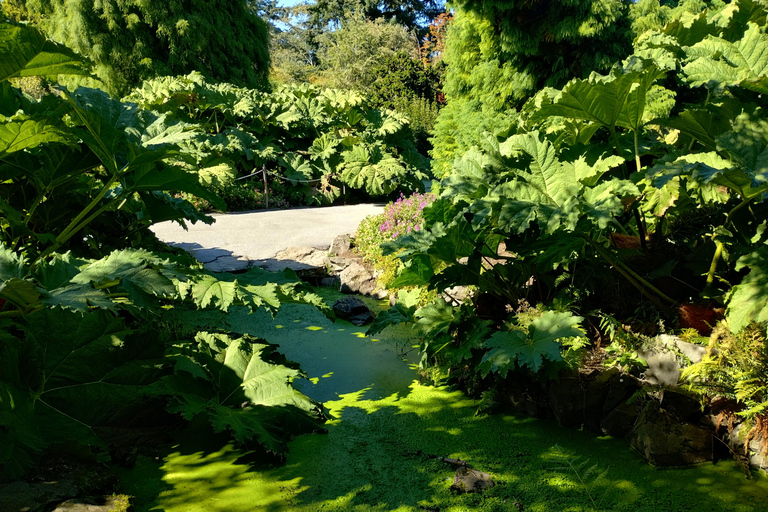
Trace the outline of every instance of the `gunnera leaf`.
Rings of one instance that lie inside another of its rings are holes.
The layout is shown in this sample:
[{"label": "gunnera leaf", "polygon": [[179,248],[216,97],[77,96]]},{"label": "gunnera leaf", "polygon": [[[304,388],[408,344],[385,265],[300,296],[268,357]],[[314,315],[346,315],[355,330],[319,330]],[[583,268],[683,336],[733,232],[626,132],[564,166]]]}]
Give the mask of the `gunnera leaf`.
[{"label": "gunnera leaf", "polygon": [[750,269],[749,273],[730,291],[726,313],[730,328],[734,333],[738,333],[753,321],[760,322],[768,322],[768,305],[764,299],[768,293],[768,248],[762,247],[757,250],[743,256],[737,261],[736,270],[739,271],[746,268]]},{"label": "gunnera leaf", "polygon": [[483,358],[480,367],[483,377],[491,372],[498,373],[502,378],[506,377],[508,371],[514,368],[516,362],[521,367],[526,366],[535,372],[539,371],[545,359],[552,361],[562,361],[558,339],[583,336],[583,332],[578,326],[584,318],[575,316],[568,312],[554,312],[550,311],[530,323],[527,335],[524,331],[516,330],[495,333],[483,345],[491,349]]},{"label": "gunnera leaf", "polygon": [[254,442],[269,452],[281,455],[286,449],[286,444],[290,436],[317,430],[321,422],[320,405],[298,391],[292,385],[292,381],[305,375],[276,352],[276,346],[249,336],[234,338],[228,335],[202,332],[196,336],[194,343],[178,356],[175,375],[164,378],[161,385],[154,387],[155,392],[174,397],[168,411],[181,413],[187,420],[201,414],[206,416],[216,432],[229,431],[237,442],[247,446]]}]

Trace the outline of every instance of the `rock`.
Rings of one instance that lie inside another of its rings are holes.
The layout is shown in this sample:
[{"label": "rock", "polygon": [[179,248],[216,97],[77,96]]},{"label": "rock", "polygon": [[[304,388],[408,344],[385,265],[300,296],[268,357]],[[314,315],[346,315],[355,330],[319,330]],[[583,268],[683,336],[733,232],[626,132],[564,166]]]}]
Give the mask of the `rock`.
[{"label": "rock", "polygon": [[453,482],[450,488],[458,493],[481,492],[494,486],[496,484],[492,479],[490,474],[463,466],[458,468],[454,476]]},{"label": "rock", "polygon": [[325,277],[320,280],[319,285],[325,287],[327,287],[338,288],[340,284],[338,277]]},{"label": "rock", "polygon": [[74,459],[61,460],[57,458],[43,462],[33,481],[28,482],[20,481],[0,485],[0,512],[14,512],[23,511],[32,512],[52,509],[54,505],[69,500],[95,494],[113,493],[118,487],[118,478],[104,466],[96,463]]},{"label": "rock", "polygon": [[351,248],[352,244],[350,235],[346,234],[337,236],[332,243],[328,252],[332,256],[345,256],[352,255]]},{"label": "rock", "polygon": [[362,258],[354,256],[330,256],[328,260],[329,262],[329,267],[328,267],[330,275],[337,275],[344,271],[348,267],[354,263],[360,263],[362,260]]},{"label": "rock", "polygon": [[619,371],[615,369],[588,375],[578,373],[562,377],[556,382],[551,383],[548,390],[549,403],[553,414],[560,424],[567,427],[581,427],[596,432],[600,432],[604,406],[610,387],[611,378],[619,375]]},{"label": "rock", "polygon": [[745,457],[750,465],[762,469],[768,469],[768,456],[763,454],[760,448],[760,439],[750,439],[748,451],[745,443],[749,430],[748,426],[743,423],[736,426],[730,434],[724,437],[725,439],[736,454]]},{"label": "rock", "polygon": [[678,385],[680,371],[680,357],[684,356],[693,363],[700,362],[706,353],[707,347],[686,342],[676,336],[666,335],[658,335],[650,347],[644,347],[637,352],[647,362],[649,367],[644,373],[644,379],[653,384],[672,386]]},{"label": "rock", "polygon": [[645,380],[654,385],[676,386],[679,380],[680,374],[680,364],[678,363],[676,354],[664,345],[656,345],[649,348],[644,347],[638,350],[638,355],[646,361],[648,368],[640,376]]},{"label": "rock", "polygon": [[675,347],[694,364],[701,362],[707,351],[707,347],[687,342],[675,337]]},{"label": "rock", "polygon": [[455,287],[448,288],[444,290],[443,297],[447,303],[453,306],[460,306],[468,297],[470,293],[468,287],[464,286],[453,286]]},{"label": "rock", "polygon": [[356,297],[347,297],[337,300],[333,305],[333,310],[338,318],[349,321],[355,325],[361,326],[372,322],[374,318],[372,313],[362,300]]},{"label": "rock", "polygon": [[672,414],[664,410],[658,402],[652,401],[646,404],[641,411],[629,436],[630,444],[651,464],[655,466],[683,466],[711,461],[713,456],[713,435],[707,430],[688,423],[682,423]]},{"label": "rock", "polygon": [[633,428],[640,411],[640,405],[635,403],[629,404],[625,403],[620,404],[607,414],[601,421],[601,429],[604,434],[617,438],[625,437]]},{"label": "rock", "polygon": [[683,341],[680,337],[663,334],[656,337],[654,341],[655,344],[665,349],[669,350],[676,351],[688,358],[693,363],[697,363],[702,360],[707,351],[707,347]]},{"label": "rock", "polygon": [[501,402],[510,406],[513,411],[527,416],[539,418],[546,418],[551,417],[552,413],[546,398],[546,391],[535,384],[526,385],[524,382],[507,380],[499,391],[499,396]]},{"label": "rock", "polygon": [[603,415],[607,414],[626,402],[640,387],[635,377],[628,374],[618,372],[611,374],[608,384],[609,389],[603,407]]},{"label": "rock", "polygon": [[699,401],[689,396],[678,391],[670,390],[664,390],[662,393],[661,405],[662,409],[672,413],[682,421],[694,423],[698,421],[703,415],[702,408]]},{"label": "rock", "polygon": [[81,498],[69,500],[61,504],[52,511],[55,512],[125,512],[132,509],[131,497],[122,494],[120,495],[113,495],[97,497]]},{"label": "rock", "polygon": [[253,261],[253,264],[262,267],[269,271],[278,271],[288,268],[297,271],[325,271],[329,264],[327,251],[311,247],[292,247],[279,252],[274,258]]},{"label": "rock", "polygon": [[384,298],[387,296],[386,292],[377,289],[377,284],[376,279],[371,272],[359,263],[355,262],[340,273],[339,277],[341,284],[340,288],[343,293],[358,293],[373,296],[379,298]]},{"label": "rock", "polygon": [[247,260],[233,255],[226,255],[218,258],[210,262],[204,263],[204,267],[211,272],[229,272],[234,273],[246,271],[251,263]]}]

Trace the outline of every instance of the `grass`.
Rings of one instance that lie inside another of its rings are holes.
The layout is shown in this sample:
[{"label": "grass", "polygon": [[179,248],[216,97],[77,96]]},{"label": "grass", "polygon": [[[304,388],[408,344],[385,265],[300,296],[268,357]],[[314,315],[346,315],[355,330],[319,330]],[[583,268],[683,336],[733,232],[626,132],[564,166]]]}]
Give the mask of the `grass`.
[{"label": "grass", "polygon": [[[122,473],[125,490],[136,496],[136,510],[193,511],[409,511],[414,510],[443,511],[559,511],[680,511],[697,510],[743,512],[764,511],[768,493],[768,477],[756,475],[750,480],[730,461],[677,470],[658,470],[649,466],[624,441],[561,428],[551,422],[509,415],[476,416],[477,402],[449,389],[424,386],[414,380],[415,374],[399,356],[407,349],[407,330],[395,331],[375,340],[363,337],[363,329],[344,322],[331,323],[310,307],[287,305],[274,320],[265,315],[235,311],[224,320],[236,331],[246,330],[280,344],[286,356],[300,362],[312,380],[297,384],[303,392],[323,401],[334,419],[327,423],[328,433],[300,437],[291,442],[286,464],[274,466],[259,462],[223,439],[190,431],[159,460],[142,458],[134,469]],[[456,494],[449,490],[454,469],[435,457],[462,458],[478,470],[491,473],[498,485],[482,494]]]}]

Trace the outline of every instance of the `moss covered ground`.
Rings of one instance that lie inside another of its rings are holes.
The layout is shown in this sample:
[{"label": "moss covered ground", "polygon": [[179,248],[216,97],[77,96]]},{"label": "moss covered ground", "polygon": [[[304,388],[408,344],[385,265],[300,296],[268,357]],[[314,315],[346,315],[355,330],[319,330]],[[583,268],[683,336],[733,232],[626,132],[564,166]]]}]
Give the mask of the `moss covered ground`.
[{"label": "moss covered ground", "polygon": [[[730,460],[686,469],[658,470],[651,467],[623,441],[563,428],[552,422],[503,414],[477,415],[477,402],[456,391],[419,384],[409,362],[409,330],[395,330],[375,339],[365,338],[363,329],[344,322],[332,323],[310,307],[287,305],[274,320],[265,315],[236,311],[225,318],[204,320],[239,332],[251,332],[278,344],[288,357],[301,363],[311,380],[296,384],[305,393],[324,403],[332,417],[327,424],[328,433],[305,436],[292,440],[285,464],[267,464],[247,455],[223,439],[189,431],[157,459],[142,457],[135,468],[121,473],[126,492],[136,496],[136,510],[191,511],[419,511],[597,511],[700,511],[758,512],[768,510],[768,477],[753,473],[749,479]],[[477,469],[491,473],[498,485],[482,494],[457,494],[449,490],[454,469],[435,457],[461,458]]]}]

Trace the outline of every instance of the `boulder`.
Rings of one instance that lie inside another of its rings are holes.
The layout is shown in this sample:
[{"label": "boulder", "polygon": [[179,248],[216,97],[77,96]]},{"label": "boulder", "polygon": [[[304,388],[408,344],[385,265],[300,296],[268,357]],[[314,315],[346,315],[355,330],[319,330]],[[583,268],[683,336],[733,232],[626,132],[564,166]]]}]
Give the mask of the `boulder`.
[{"label": "boulder", "polygon": [[617,371],[611,373],[609,377],[608,388],[608,392],[603,407],[603,415],[608,414],[631,398],[634,393],[640,388],[636,378],[628,374]]},{"label": "boulder", "polygon": [[689,423],[683,423],[673,414],[663,409],[657,401],[650,401],[642,408],[633,428],[628,437],[631,445],[651,464],[655,466],[673,466],[677,467],[711,461],[713,457],[713,436],[710,431]]},{"label": "boulder", "polygon": [[356,297],[345,297],[335,302],[332,307],[334,312],[339,319],[347,320],[355,325],[361,326],[371,323],[375,317],[370,310],[362,300]]},{"label": "boulder", "polygon": [[654,347],[652,348],[645,348],[638,350],[638,355],[646,361],[648,367],[640,376],[650,384],[666,386],[677,386],[680,376],[680,366],[675,353],[663,347]]},{"label": "boulder", "polygon": [[105,496],[72,499],[58,505],[52,512],[126,512],[132,509],[131,498],[126,495],[109,495]]},{"label": "boulder", "polygon": [[483,472],[464,466],[457,468],[451,487],[451,489],[459,493],[478,492],[494,487],[495,483],[489,473]]},{"label": "boulder", "polygon": [[548,418],[553,416],[546,397],[546,390],[542,389],[539,385],[532,383],[526,384],[526,382],[507,380],[499,391],[500,402],[509,405],[513,411],[527,416],[539,418]]},{"label": "boulder", "polygon": [[768,469],[768,455],[760,449],[761,439],[750,439],[748,449],[745,442],[750,429],[748,425],[742,423],[735,426],[733,430],[725,435],[724,439],[728,444],[735,454],[745,458],[750,465],[764,470]]},{"label": "boulder", "polygon": [[460,306],[468,298],[470,293],[468,287],[464,286],[454,286],[444,290],[443,295],[444,300],[449,304],[453,306]]},{"label": "boulder", "polygon": [[702,407],[699,401],[692,397],[678,391],[666,389],[662,391],[661,408],[677,416],[681,421],[694,423],[700,420],[703,415]]},{"label": "boulder", "polygon": [[682,355],[693,363],[699,363],[707,352],[707,347],[686,342],[676,336],[666,335],[659,335],[648,345],[638,351],[639,355],[647,361],[649,368],[643,373],[643,378],[652,384],[670,386],[677,386],[679,379],[681,366],[680,362]]},{"label": "boulder", "polygon": [[297,271],[319,271],[324,272],[328,265],[328,260],[327,251],[311,247],[291,247],[276,254],[273,258],[262,260],[257,260],[252,263],[270,271],[280,271],[287,268]]},{"label": "boulder", "polygon": [[361,263],[362,258],[354,256],[330,256],[328,260],[329,262],[328,270],[330,275],[335,276],[341,273],[348,267],[354,263]]},{"label": "boulder", "polygon": [[619,405],[605,415],[601,422],[601,429],[603,434],[618,438],[623,438],[633,429],[641,408],[639,404],[635,403],[629,404],[625,402]]},{"label": "boulder", "polygon": [[360,263],[354,262],[345,269],[339,274],[340,284],[340,288],[343,293],[356,293],[373,296],[377,298],[384,298],[387,296],[386,292],[377,289],[378,286],[374,275]]},{"label": "boulder", "polygon": [[337,236],[332,243],[328,252],[332,256],[348,256],[353,255],[351,248],[352,244],[350,235],[346,234]]},{"label": "boulder", "polygon": [[589,374],[577,373],[562,377],[557,381],[550,384],[548,391],[549,402],[554,416],[562,426],[571,427],[581,427],[596,432],[601,432],[601,421],[606,398],[609,394],[611,379],[618,376],[620,372],[616,369],[612,369],[602,372],[596,372]]}]

